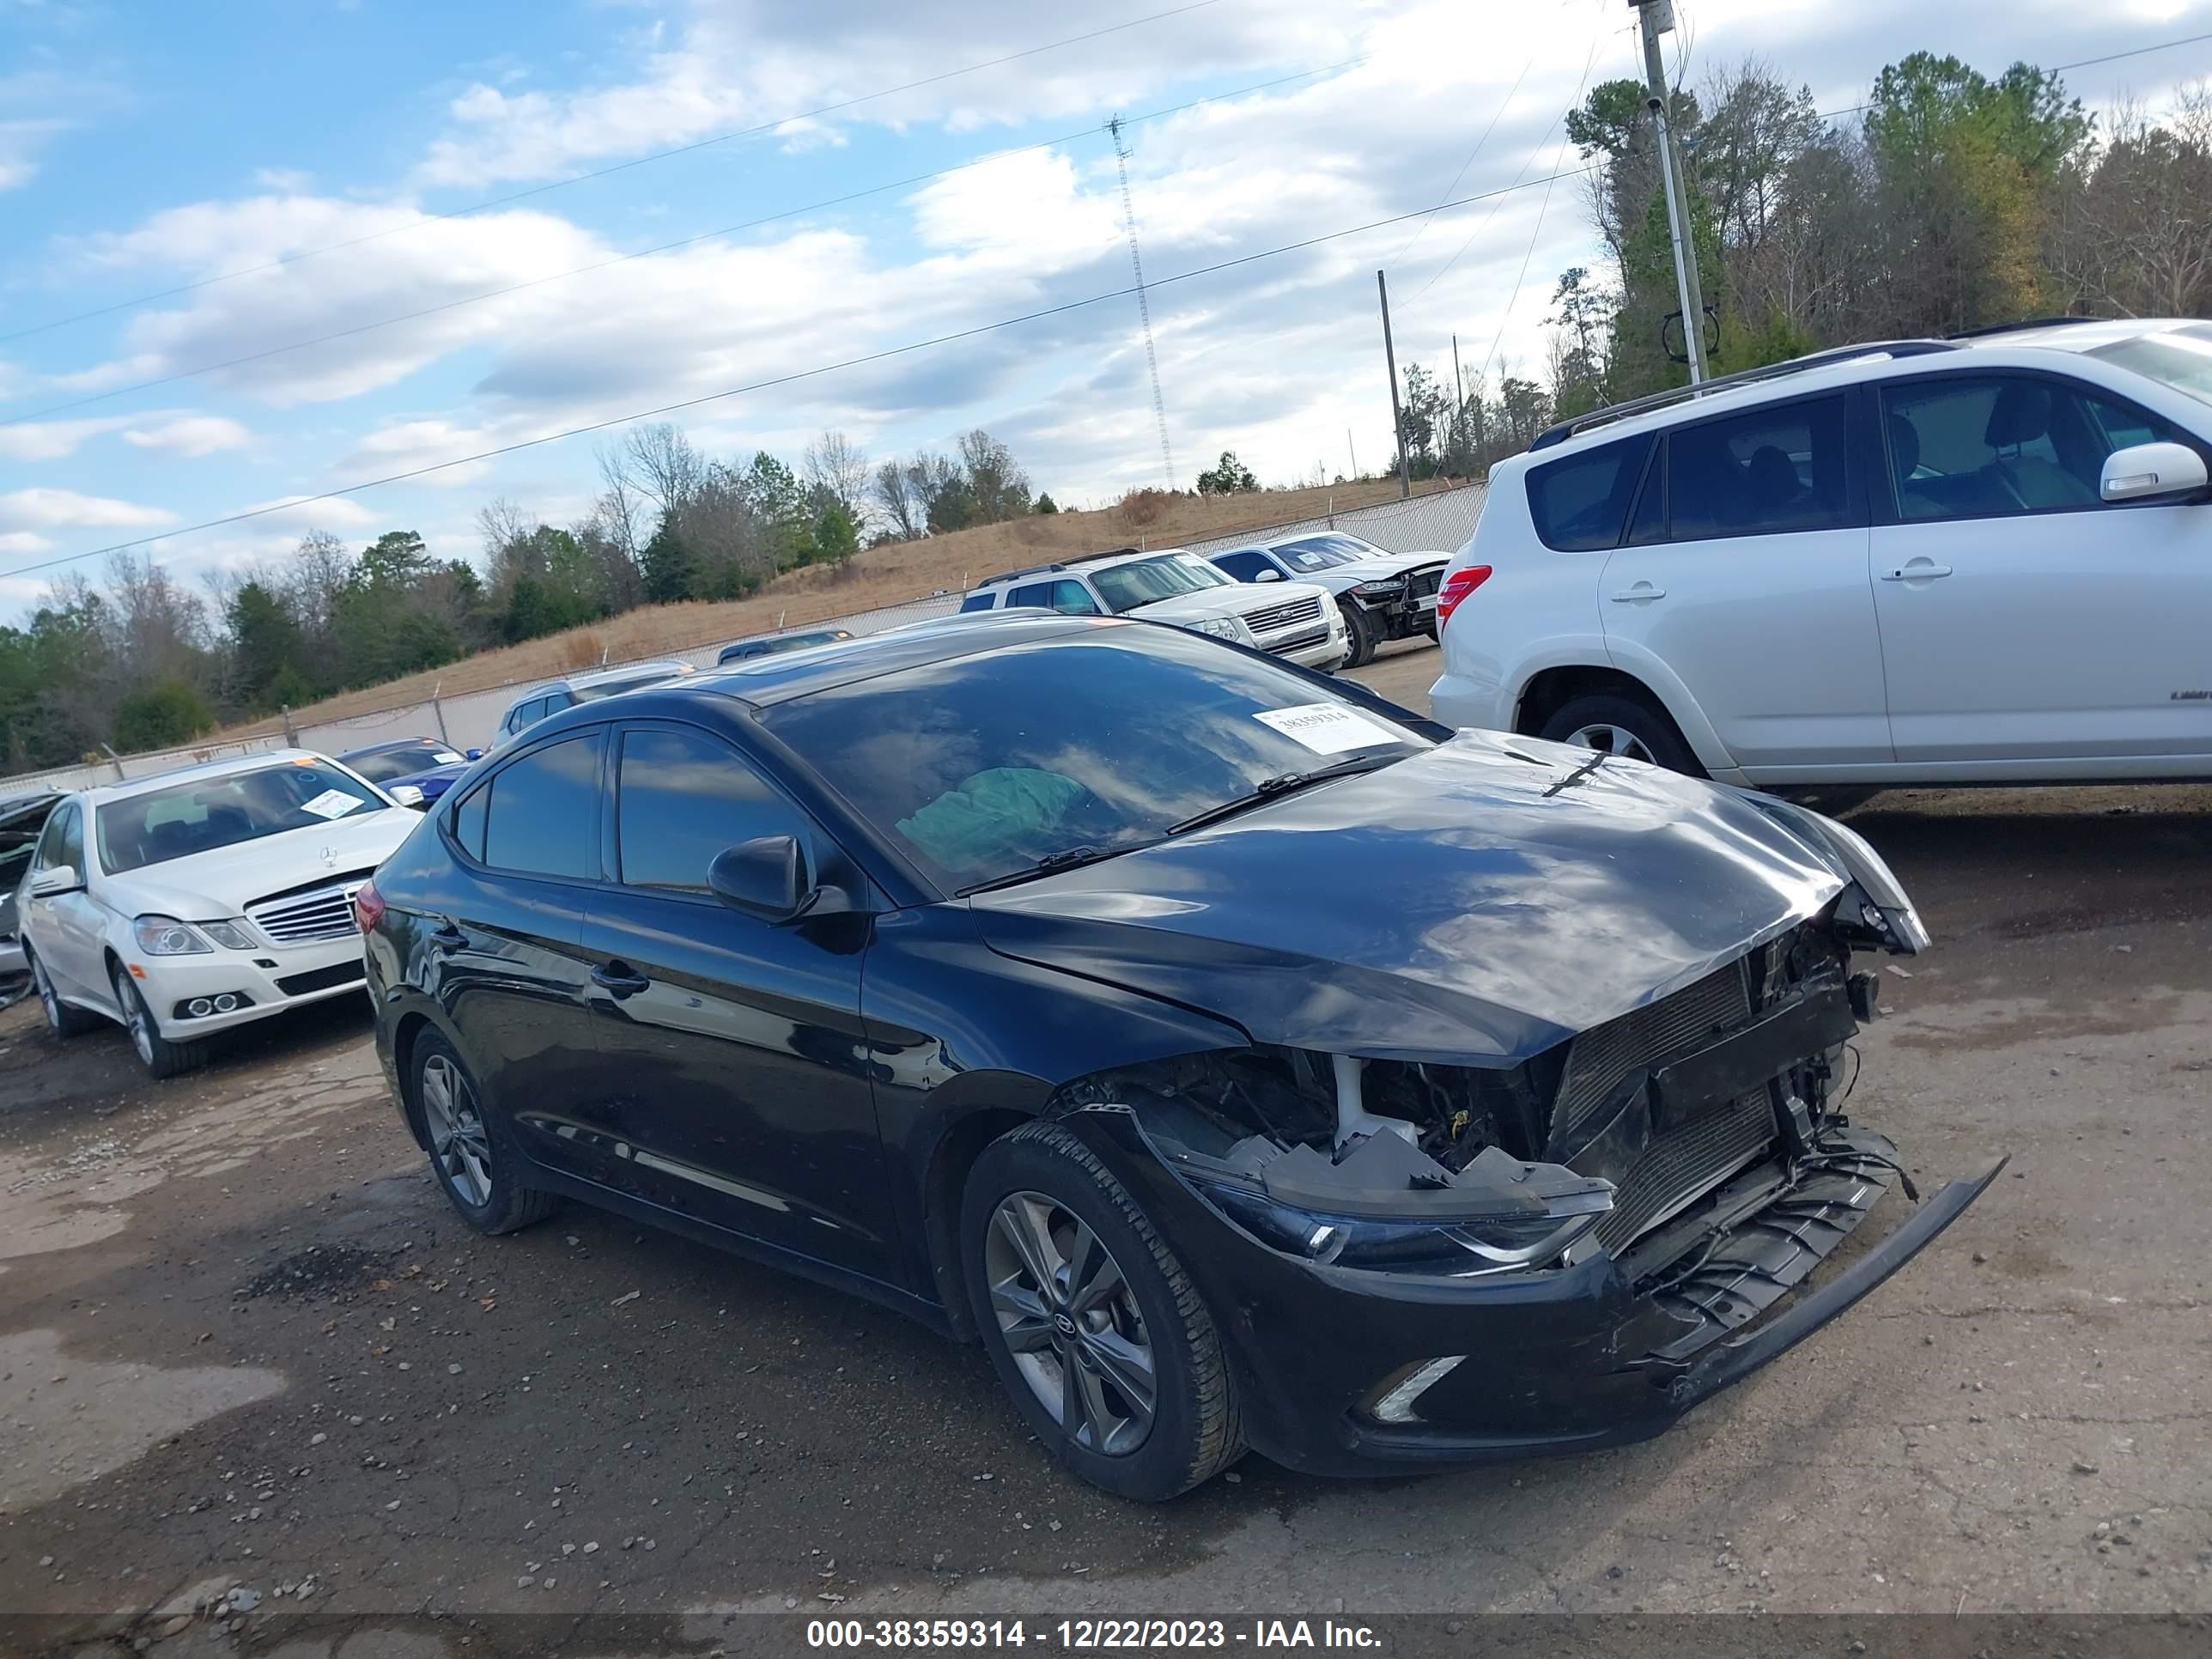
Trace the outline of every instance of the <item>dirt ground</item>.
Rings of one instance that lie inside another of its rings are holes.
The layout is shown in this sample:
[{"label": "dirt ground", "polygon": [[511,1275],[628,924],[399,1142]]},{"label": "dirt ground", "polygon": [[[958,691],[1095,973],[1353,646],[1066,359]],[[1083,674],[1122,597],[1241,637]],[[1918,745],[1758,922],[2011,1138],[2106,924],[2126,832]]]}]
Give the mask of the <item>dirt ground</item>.
[{"label": "dirt ground", "polygon": [[[452,1218],[384,1095],[359,1000],[345,998],[240,1036],[205,1073],[164,1085],[145,1081],[118,1030],[56,1044],[27,1003],[0,1016],[0,1651],[476,1655],[590,1642],[589,1651],[721,1647],[748,1609],[892,1617],[1156,1613],[1814,1612],[2212,1613],[2212,788],[1882,794],[1850,814],[1906,878],[1936,937],[1932,952],[1882,976],[1891,1015],[1868,1035],[1852,1114],[1893,1133],[1923,1185],[2012,1156],[2008,1174],[1938,1244],[1855,1311],[1649,1445],[1598,1455],[1372,1484],[1326,1484],[1254,1460],[1170,1507],[1126,1506],[1071,1482],[1030,1446],[976,1349],[951,1346],[890,1314],[580,1207],[509,1239],[480,1240]],[[1397,648],[1365,675],[1421,707],[1434,652]]]}]

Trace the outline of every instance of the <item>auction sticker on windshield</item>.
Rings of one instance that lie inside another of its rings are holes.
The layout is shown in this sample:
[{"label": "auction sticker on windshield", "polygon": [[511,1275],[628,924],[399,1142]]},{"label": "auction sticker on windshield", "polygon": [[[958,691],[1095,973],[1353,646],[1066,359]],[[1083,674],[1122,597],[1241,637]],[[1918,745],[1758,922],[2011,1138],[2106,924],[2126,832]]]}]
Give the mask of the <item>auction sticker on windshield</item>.
[{"label": "auction sticker on windshield", "polygon": [[1258,711],[1253,717],[1318,754],[1331,755],[1367,747],[1404,741],[1403,736],[1350,708],[1330,703],[1315,703],[1279,709]]},{"label": "auction sticker on windshield", "polygon": [[327,820],[335,819],[359,808],[362,804],[357,798],[336,789],[331,789],[301,804],[300,810],[320,818]]}]

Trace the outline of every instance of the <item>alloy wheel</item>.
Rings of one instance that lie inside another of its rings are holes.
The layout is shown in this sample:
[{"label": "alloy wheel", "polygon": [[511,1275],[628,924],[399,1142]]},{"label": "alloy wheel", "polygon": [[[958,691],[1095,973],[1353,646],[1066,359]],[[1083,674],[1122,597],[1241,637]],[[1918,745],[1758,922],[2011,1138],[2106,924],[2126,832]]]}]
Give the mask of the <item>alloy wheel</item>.
[{"label": "alloy wheel", "polygon": [[1000,1200],[983,1249],[992,1307],[1016,1365],[1048,1412],[1074,1443],[1105,1455],[1127,1455],[1142,1445],[1152,1431],[1157,1410],[1158,1381],[1153,1351],[1131,1287],[1109,1251],[1090,1227],[1058,1200],[1033,1191],[1020,1191]]},{"label": "alloy wheel", "polygon": [[114,980],[116,996],[134,1046],[142,1062],[151,1067],[154,1064],[153,1027],[143,998],[137,994],[125,970],[118,969]]},{"label": "alloy wheel", "polygon": [[489,1204],[492,1193],[491,1155],[483,1121],[471,1085],[457,1065],[444,1054],[431,1055],[420,1073],[422,1102],[434,1160],[443,1176],[459,1196],[474,1209]]},{"label": "alloy wheel", "polygon": [[1568,735],[1565,741],[1571,746],[1656,764],[1651,750],[1640,737],[1625,727],[1607,724],[1595,724],[1582,727]]}]

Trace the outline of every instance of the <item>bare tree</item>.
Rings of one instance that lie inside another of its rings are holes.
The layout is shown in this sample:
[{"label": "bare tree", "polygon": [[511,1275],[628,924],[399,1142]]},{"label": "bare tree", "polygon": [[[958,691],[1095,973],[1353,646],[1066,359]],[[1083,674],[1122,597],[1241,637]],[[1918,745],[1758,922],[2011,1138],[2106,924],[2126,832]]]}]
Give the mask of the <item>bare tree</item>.
[{"label": "bare tree", "polygon": [[112,555],[106,569],[112,652],[131,681],[142,686],[168,679],[188,680],[193,677],[208,635],[206,609],[200,599],[175,582],[149,556]]},{"label": "bare tree", "polygon": [[526,537],[537,527],[538,519],[509,499],[500,495],[479,509],[476,520],[483,540],[487,567],[496,574],[501,556],[513,544]]},{"label": "bare tree", "polygon": [[639,520],[642,507],[635,488],[626,472],[620,447],[604,444],[594,450],[603,489],[594,504],[592,520],[605,539],[635,562],[650,531],[641,534]]},{"label": "bare tree", "polygon": [[896,538],[902,541],[918,540],[926,533],[927,501],[918,491],[911,470],[895,459],[884,461],[873,471],[871,483],[873,503]]},{"label": "bare tree", "polygon": [[632,428],[623,439],[617,453],[620,470],[631,485],[648,498],[660,514],[680,513],[698,492],[707,473],[705,459],[679,428],[672,423],[663,422]]},{"label": "bare tree", "polygon": [[871,471],[868,457],[840,430],[827,429],[808,444],[802,457],[801,477],[810,494],[836,501],[856,526],[862,524],[868,514]]}]

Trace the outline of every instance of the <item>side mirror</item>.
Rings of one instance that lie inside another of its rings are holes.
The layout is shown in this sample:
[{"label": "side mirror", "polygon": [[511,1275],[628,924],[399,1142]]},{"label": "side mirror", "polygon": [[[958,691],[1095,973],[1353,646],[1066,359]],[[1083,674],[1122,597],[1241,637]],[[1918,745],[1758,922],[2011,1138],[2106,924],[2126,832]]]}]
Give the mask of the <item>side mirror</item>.
[{"label": "side mirror", "polygon": [[473,762],[482,757],[485,750],[480,747],[471,747],[465,751],[465,758],[470,762]]},{"label": "side mirror", "polygon": [[2209,478],[2205,460],[2194,449],[2177,442],[2152,442],[2117,450],[2104,461],[2100,478],[2100,492],[2103,501],[2113,502],[2184,495],[2205,488]]},{"label": "side mirror", "polygon": [[56,896],[83,890],[85,884],[79,872],[72,866],[57,866],[43,869],[33,874],[29,879],[27,890],[29,896],[34,898]]},{"label": "side mirror", "polygon": [[422,790],[416,786],[406,784],[394,784],[386,791],[397,805],[421,811],[425,807],[425,801]]},{"label": "side mirror", "polygon": [[1252,580],[1256,582],[1282,581],[1284,578],[1281,572],[1271,566],[1262,566],[1255,574]]},{"label": "side mirror", "polygon": [[721,902],[735,909],[775,924],[793,921],[805,912],[815,896],[812,872],[804,848],[793,836],[776,836],[757,838],[729,848],[715,857],[708,872],[708,887]]}]

